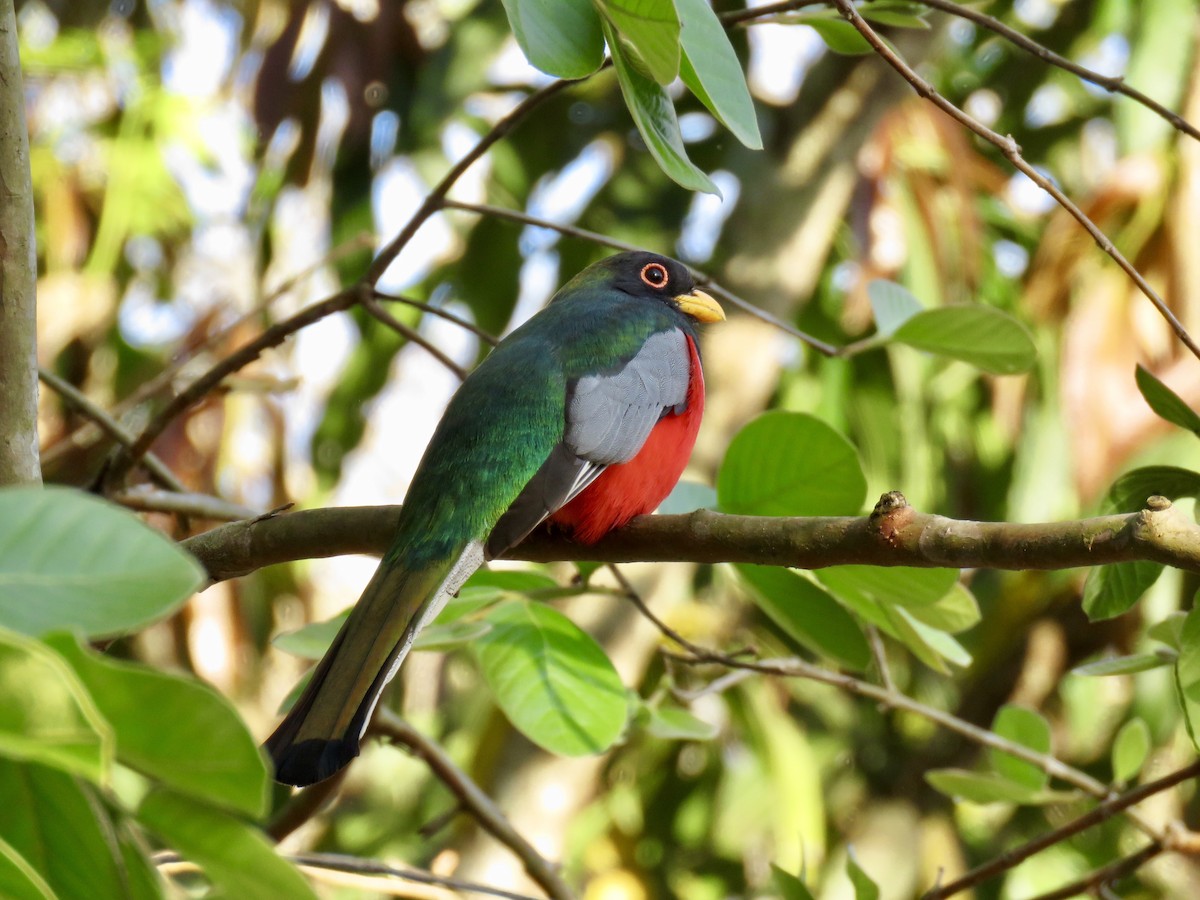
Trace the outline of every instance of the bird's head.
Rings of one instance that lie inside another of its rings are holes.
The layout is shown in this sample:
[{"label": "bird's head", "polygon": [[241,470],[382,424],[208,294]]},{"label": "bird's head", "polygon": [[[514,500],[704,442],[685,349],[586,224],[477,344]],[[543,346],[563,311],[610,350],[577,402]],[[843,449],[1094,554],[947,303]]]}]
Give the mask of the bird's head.
[{"label": "bird's head", "polygon": [[644,251],[635,251],[616,254],[594,264],[581,272],[564,287],[560,295],[569,294],[574,289],[602,289],[618,291],[638,299],[662,302],[701,323],[710,323],[725,320],[725,315],[720,305],[708,294],[696,287],[693,276],[686,266],[671,258]]}]

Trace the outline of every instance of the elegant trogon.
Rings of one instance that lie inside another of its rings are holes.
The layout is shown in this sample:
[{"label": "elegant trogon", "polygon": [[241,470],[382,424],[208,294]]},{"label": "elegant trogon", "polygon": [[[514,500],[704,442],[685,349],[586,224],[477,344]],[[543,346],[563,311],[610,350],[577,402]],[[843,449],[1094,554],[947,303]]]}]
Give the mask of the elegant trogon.
[{"label": "elegant trogon", "polygon": [[705,402],[696,326],[725,318],[719,304],[695,286],[687,267],[673,260],[643,251],[617,254],[587,268],[558,291],[547,306],[504,339],[468,377],[451,400],[415,474],[402,509],[395,540],[294,707],[266,743],[281,782],[303,786],[329,777],[353,759],[383,688],[395,674],[419,632],[484,561],[502,555],[547,519],[581,542],[593,542],[638,515],[652,512],[676,484],[693,447]]}]

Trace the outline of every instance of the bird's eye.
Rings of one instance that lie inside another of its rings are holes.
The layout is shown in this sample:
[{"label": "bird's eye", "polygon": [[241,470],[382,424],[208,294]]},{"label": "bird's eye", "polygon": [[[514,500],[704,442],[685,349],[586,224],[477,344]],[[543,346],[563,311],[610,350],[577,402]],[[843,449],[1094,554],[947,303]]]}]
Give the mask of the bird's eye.
[{"label": "bird's eye", "polygon": [[662,288],[668,283],[669,277],[667,270],[662,264],[656,263],[648,263],[641,271],[640,276],[644,283],[653,288]]}]

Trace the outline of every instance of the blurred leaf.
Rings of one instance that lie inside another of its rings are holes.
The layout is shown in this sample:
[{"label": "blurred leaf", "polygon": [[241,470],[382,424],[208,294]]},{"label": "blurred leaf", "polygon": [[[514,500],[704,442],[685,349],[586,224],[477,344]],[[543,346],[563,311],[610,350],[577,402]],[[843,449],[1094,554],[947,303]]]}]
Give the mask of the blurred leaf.
[{"label": "blurred leaf", "polygon": [[878,900],[880,893],[877,885],[862,868],[852,847],[849,847],[847,855],[847,874],[854,888],[856,900]]},{"label": "blurred leaf", "polygon": [[1149,371],[1139,364],[1135,371],[1135,380],[1139,390],[1151,409],[1163,419],[1200,436],[1200,416],[1173,391]]},{"label": "blurred leaf", "polygon": [[512,601],[493,608],[486,617],[493,629],[472,645],[488,686],[511,723],[538,745],[561,756],[577,756],[602,752],[618,740],[629,712],[626,693],[620,678],[605,652],[593,639],[555,609],[536,603]]},{"label": "blurred leaf", "polygon": [[1174,466],[1149,466],[1132,470],[1120,476],[1109,489],[1100,507],[1101,514],[1125,513],[1137,512],[1145,508],[1147,499],[1156,495],[1172,500],[1182,497],[1200,495],[1200,473]]},{"label": "blurred leaf", "polygon": [[1042,793],[1021,783],[1012,781],[997,773],[979,773],[956,769],[943,769],[928,771],[925,776],[927,782],[938,791],[954,799],[959,799],[981,804],[997,803],[1032,804],[1037,803]]},{"label": "blurred leaf", "polygon": [[[95,703],[115,731],[117,760],[183,793],[258,819],[267,812],[271,781],[261,750],[232,704],[212,688],[196,680],[157,671],[145,666],[116,660],[80,648],[73,637],[56,634],[47,640],[71,665],[95,698]],[[163,711],[163,715],[151,715],[147,711]]]},{"label": "blurred leaf", "polygon": [[512,223],[484,215],[475,223],[468,234],[462,256],[453,263],[446,273],[454,288],[453,298],[465,303],[470,307],[477,325],[486,332],[497,335],[502,333],[510,320],[520,291],[520,273],[523,260],[519,247],[521,229]]},{"label": "blurred leaf", "polygon": [[114,753],[113,733],[87,689],[65,661],[43,643],[21,635],[0,630],[0,755],[15,759],[39,762],[101,782],[108,777]]},{"label": "blurred leaf", "polygon": [[808,414],[772,410],[761,415],[742,428],[732,440],[718,474],[717,491],[721,510],[734,514],[790,516],[855,515],[861,510],[866,494],[866,483],[856,450],[844,437],[822,421]]},{"label": "blurred leaf", "polygon": [[1092,621],[1102,620],[1120,615],[1128,611],[1156,581],[1164,568],[1162,564],[1144,561],[1133,561],[1093,567],[1086,580],[1082,605],[1085,612]]},{"label": "blurred leaf", "polygon": [[1147,636],[1170,647],[1175,651],[1179,650],[1181,645],[1182,631],[1187,615],[1183,610],[1172,613],[1162,620],[1150,626],[1147,630]]},{"label": "blurred leaf", "polygon": [[689,160],[683,142],[674,106],[664,87],[638,70],[626,57],[626,52],[618,43],[610,27],[606,26],[605,31],[613,56],[614,66],[623,96],[635,123],[649,150],[666,175],[683,187],[720,196],[720,191],[707,175]]},{"label": "blurred leaf", "polygon": [[0,896],[12,900],[57,900],[56,896],[44,879],[29,862],[4,840],[0,838]]},{"label": "blurred leaf", "polygon": [[925,605],[910,605],[906,607],[911,616],[927,625],[951,634],[956,634],[974,627],[982,618],[976,599],[970,590],[960,582],[956,582],[943,597],[931,604]]},{"label": "blurred leaf", "polygon": [[604,30],[613,59],[627,54],[626,44],[630,47],[641,68],[660,85],[669,85],[679,74],[681,32],[679,14],[672,0],[594,0],[595,4],[610,26]]},{"label": "blurred leaf", "polygon": [[925,309],[920,301],[901,285],[891,281],[875,279],[868,284],[867,292],[871,305],[879,337],[889,337],[910,318]]},{"label": "blurred leaf", "polygon": [[926,624],[916,618],[904,606],[883,607],[885,612],[893,627],[893,633],[923,662],[934,670],[946,674],[950,673],[942,659],[963,667],[969,666],[972,660],[971,656],[960,643],[949,634]]},{"label": "blurred leaf", "polygon": [[128,511],[80,491],[57,487],[21,488],[0,489],[0,625],[34,636],[61,629],[71,629],[93,638],[132,632],[171,613],[204,582],[204,572],[194,559]]},{"label": "blurred leaf", "polygon": [[967,362],[989,373],[1001,375],[1024,372],[1033,367],[1037,356],[1032,337],[1024,325],[1000,310],[986,306],[947,306],[923,311],[915,314],[898,327],[892,336],[894,341],[928,352]]},{"label": "blurred leaf", "polygon": [[603,61],[604,43],[598,15],[590,0],[503,0],[503,4],[515,38],[529,62],[542,71],[560,78],[581,78],[597,70]]},{"label": "blurred leaf", "polygon": [[757,605],[786,633],[803,646],[860,672],[870,664],[871,656],[869,646],[857,622],[829,593],[807,578],[783,568],[745,564],[739,564],[734,567],[752,589]]},{"label": "blurred leaf", "polygon": [[341,627],[349,616],[350,610],[348,609],[325,621],[310,623],[296,630],[279,634],[271,639],[272,645],[282,651],[305,659],[318,660],[323,657]]},{"label": "blurred leaf", "polygon": [[1120,783],[1126,783],[1136,776],[1141,769],[1151,749],[1151,737],[1149,728],[1144,720],[1136,717],[1123,725],[1113,742],[1112,754],[1113,778]]},{"label": "blurred leaf", "polygon": [[928,14],[930,8],[922,7],[919,3],[891,2],[885,1],[861,4],[858,9],[863,18],[876,23],[896,27],[918,29],[927,29],[931,27],[924,17]]},{"label": "blurred leaf", "polygon": [[865,55],[873,52],[872,47],[853,25],[846,21],[838,19],[809,17],[797,18],[800,23],[812,27],[831,51],[844,55]]},{"label": "blurred leaf", "polygon": [[1132,674],[1167,666],[1173,664],[1175,656],[1158,653],[1143,653],[1131,655],[1105,658],[1097,661],[1079,666],[1071,670],[1074,674],[1093,677]]},{"label": "blurred leaf", "polygon": [[33,763],[19,763],[0,757],[0,839],[40,875],[57,896],[66,900],[129,900],[128,876],[118,848],[109,840],[112,828],[103,805],[84,783],[63,771]]},{"label": "blurred leaf", "polygon": [[180,795],[158,790],[149,794],[141,803],[137,815],[142,824],[185,858],[199,865],[220,895],[241,900],[277,900],[284,897],[299,900],[316,900],[315,893],[296,868],[276,854],[261,832],[229,814]]},{"label": "blurred leaf", "polygon": [[760,150],[762,146],[755,109],[740,62],[720,21],[707,0],[676,0],[680,18],[688,24],[681,30],[682,54],[679,77],[713,114],[749,149]]},{"label": "blurred leaf", "polygon": [[779,892],[782,900],[816,900],[798,876],[791,874],[772,863],[772,880],[775,887]]},{"label": "blurred leaf", "polygon": [[[1042,754],[1051,753],[1051,735],[1049,723],[1036,711],[1023,707],[1009,704],[1001,707],[994,719],[992,729],[997,736]],[[995,771],[1007,780],[1023,785],[1033,791],[1039,791],[1048,784],[1048,775],[1044,770],[1030,762],[1018,758],[992,746],[988,751],[989,758]]]},{"label": "blurred leaf", "polygon": [[491,629],[490,623],[482,621],[457,621],[444,624],[432,624],[421,631],[414,642],[412,650],[427,652],[446,652],[466,645],[488,633]]},{"label": "blurred leaf", "polygon": [[678,707],[659,707],[643,705],[639,713],[639,725],[649,734],[657,738],[668,740],[710,741],[719,733],[714,725],[698,718],[689,711]]},{"label": "blurred leaf", "polygon": [[1175,682],[1182,709],[1186,727],[1194,745],[1199,749],[1198,730],[1200,726],[1200,608],[1194,608],[1187,613],[1180,636],[1180,654],[1175,666]]},{"label": "blurred leaf", "polygon": [[543,572],[531,570],[513,570],[479,569],[469,578],[460,594],[460,599],[476,588],[489,588],[529,595],[544,594],[561,590],[556,580]]},{"label": "blurred leaf", "polygon": [[958,582],[959,570],[943,568],[891,567],[857,565],[840,565],[817,571],[817,578],[838,596],[854,594],[864,595],[884,604],[901,606],[912,609],[931,606],[946,598]]},{"label": "blurred leaf", "polygon": [[698,509],[715,509],[718,504],[717,495],[715,489],[708,485],[686,480],[680,480],[669,495],[660,505],[658,511],[662,514],[682,514],[692,512]]}]

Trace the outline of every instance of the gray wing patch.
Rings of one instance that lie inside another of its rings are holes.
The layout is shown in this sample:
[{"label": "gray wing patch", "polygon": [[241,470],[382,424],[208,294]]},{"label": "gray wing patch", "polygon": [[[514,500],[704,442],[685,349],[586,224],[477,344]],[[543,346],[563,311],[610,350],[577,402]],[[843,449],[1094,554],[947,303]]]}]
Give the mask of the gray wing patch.
[{"label": "gray wing patch", "polygon": [[585,376],[577,380],[567,408],[567,425],[564,442],[578,457],[602,465],[626,462],[636,455],[663,414],[669,410],[681,411],[685,407],[690,377],[690,355],[685,334],[677,329],[653,334],[631,360],[614,372]]}]

